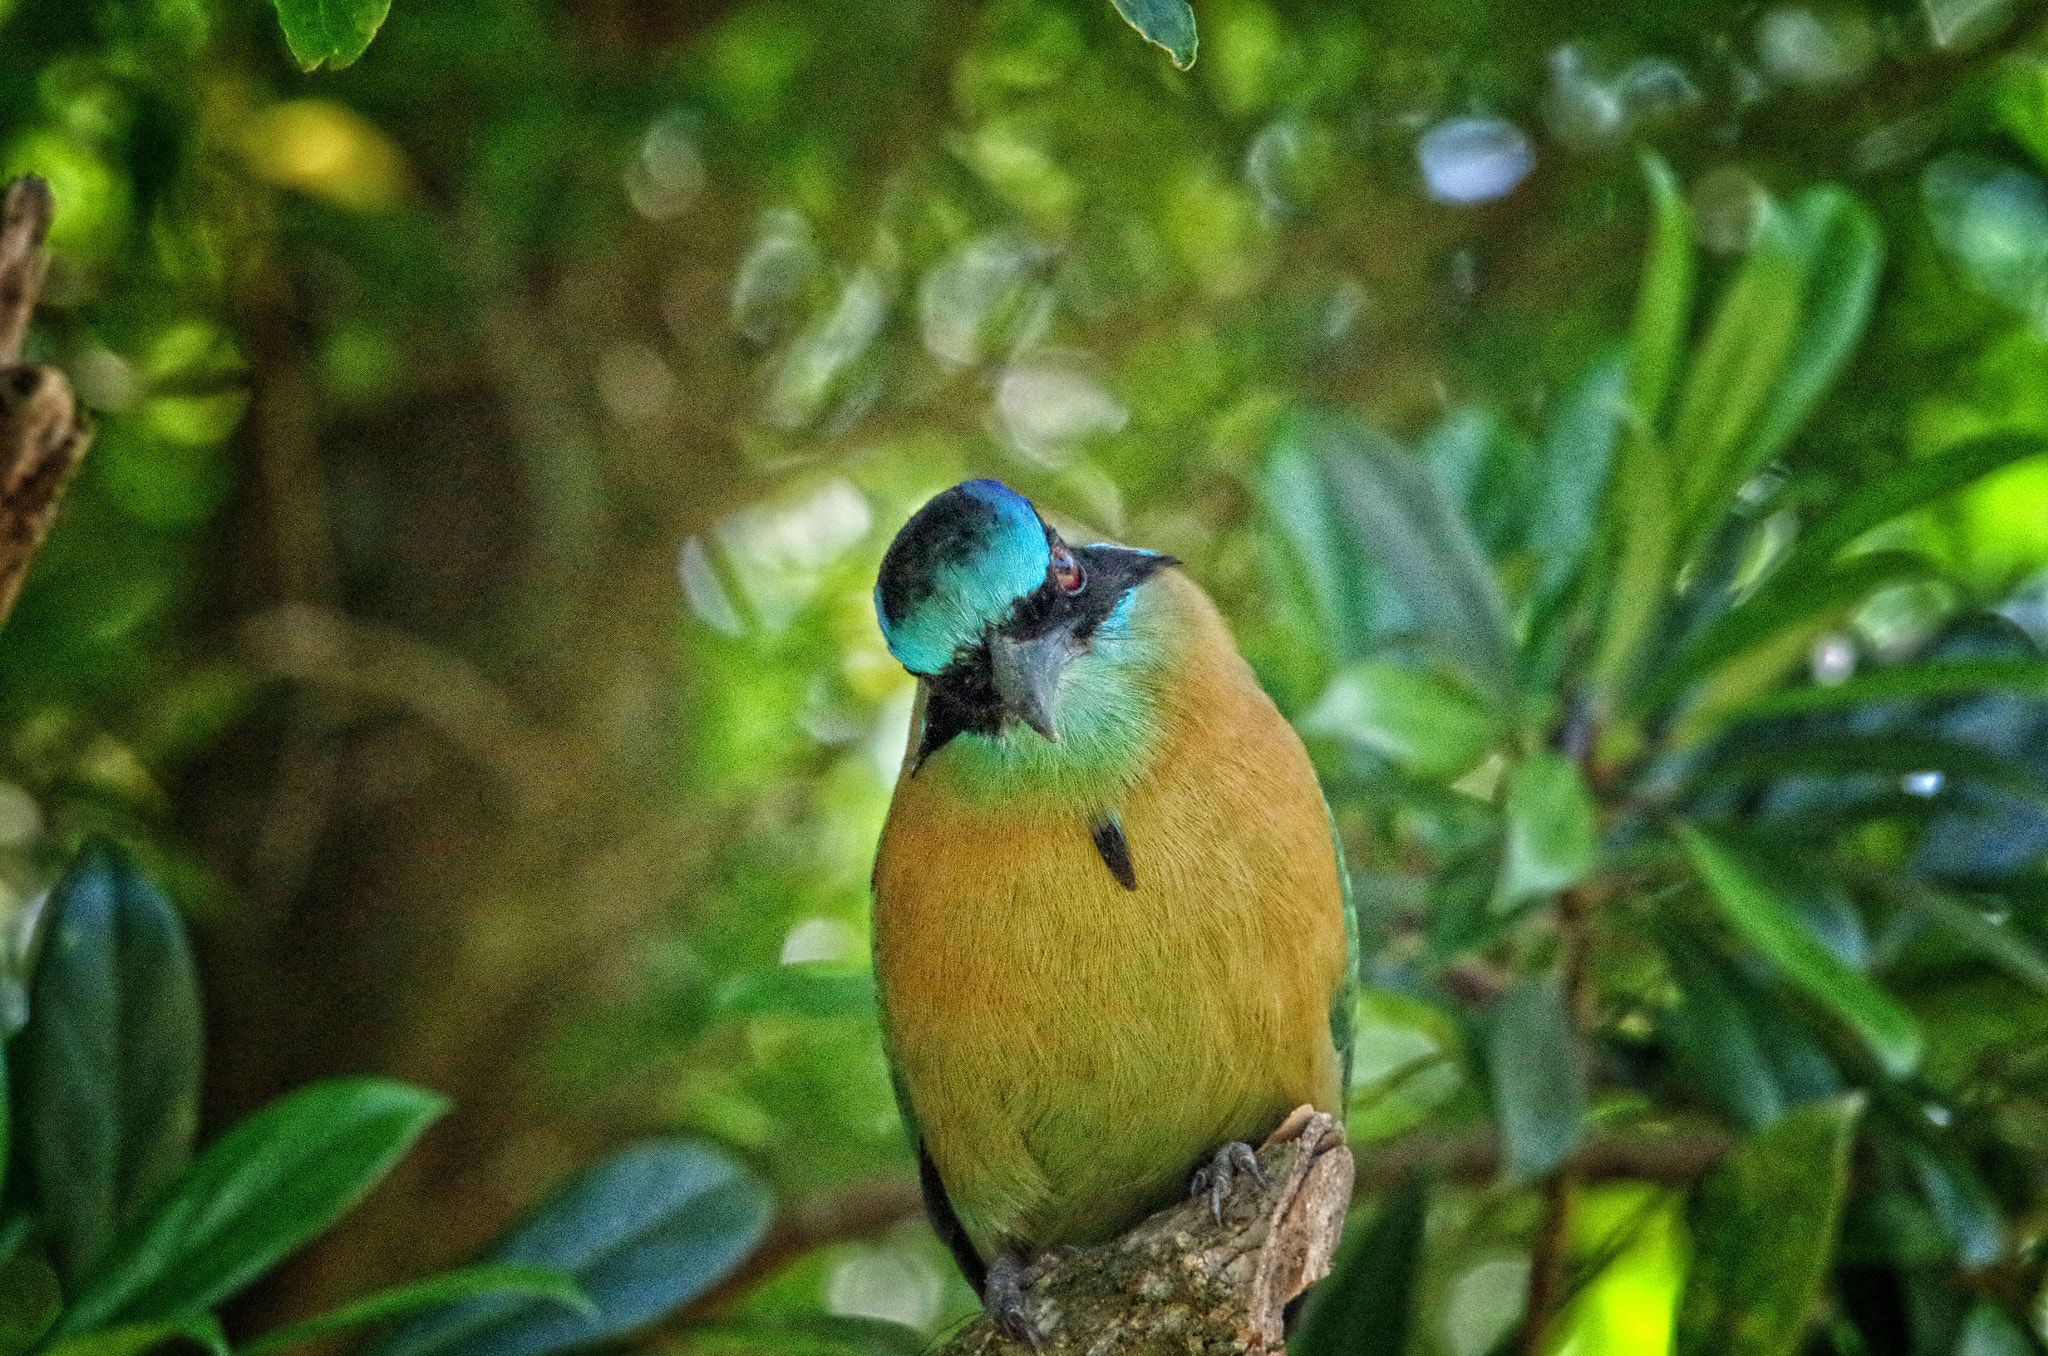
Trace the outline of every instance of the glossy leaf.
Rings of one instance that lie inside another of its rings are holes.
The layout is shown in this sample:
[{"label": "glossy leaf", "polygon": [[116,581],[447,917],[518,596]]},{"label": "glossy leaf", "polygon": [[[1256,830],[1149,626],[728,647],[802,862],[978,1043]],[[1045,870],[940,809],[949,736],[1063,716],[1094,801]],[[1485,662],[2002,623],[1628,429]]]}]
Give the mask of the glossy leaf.
[{"label": "glossy leaf", "polygon": [[1323,463],[1307,447],[1285,439],[1277,441],[1259,481],[1260,504],[1264,518],[1286,549],[1282,556],[1299,574],[1298,586],[1314,616],[1324,649],[1337,661],[1356,660],[1366,655],[1382,620],[1373,604],[1383,585],[1375,559],[1347,534],[1338,520]]},{"label": "glossy leaf", "polygon": [[1481,762],[1497,736],[1493,720],[1474,700],[1443,679],[1386,664],[1365,661],[1344,670],[1299,724],[1305,733],[1326,736],[1371,751],[1420,778],[1452,780]]},{"label": "glossy leaf", "polygon": [[1506,844],[1498,902],[1506,906],[1568,888],[1583,879],[1596,865],[1599,847],[1596,810],[1589,792],[1570,759],[1544,751],[1521,760],[1510,773],[1504,807]]},{"label": "glossy leaf", "polygon": [[1693,776],[1695,786],[1796,776],[1874,777],[1899,778],[1933,772],[1947,781],[1964,780],[2003,790],[2037,805],[2048,805],[2048,783],[2021,762],[1954,739],[1904,730],[1875,734],[1836,734],[1791,735],[1764,745],[1739,746],[1704,763]]},{"label": "glossy leaf", "polygon": [[1113,0],[1117,13],[1148,41],[1166,51],[1176,68],[1182,70],[1190,68],[1197,58],[1198,37],[1194,13],[1186,0]]},{"label": "glossy leaf", "polygon": [[1694,1253],[1680,1304],[1675,1347],[1678,1356],[1789,1356],[1803,1335],[1831,1257],[1847,1191],[1848,1153],[1863,1101],[1859,1095],[1801,1107],[1746,1142],[1702,1183],[1692,1214]]},{"label": "glossy leaf", "polygon": [[247,1285],[330,1224],[364,1195],[445,1108],[445,1101],[419,1089],[375,1079],[339,1079],[307,1086],[260,1109],[210,1145],[91,1279],[59,1322],[59,1333],[69,1335],[114,1322],[148,1322],[212,1307]]},{"label": "glossy leaf", "polygon": [[730,1272],[756,1245],[771,1219],[772,1201],[766,1188],[746,1168],[709,1144],[663,1139],[631,1147],[572,1180],[487,1251],[488,1261],[537,1263],[570,1276],[596,1308],[592,1313],[572,1313],[545,1301],[499,1297],[470,1300],[423,1314],[378,1345],[372,1356],[531,1356],[589,1344],[634,1330],[701,1295]]},{"label": "glossy leaf", "polygon": [[1391,1191],[1366,1227],[1349,1231],[1332,1264],[1331,1274],[1317,1286],[1298,1331],[1289,1337],[1288,1350],[1296,1356],[1404,1356],[1415,1317],[1416,1283],[1420,1268],[1429,1200],[1428,1181],[1413,1175]]},{"label": "glossy leaf", "polygon": [[1596,534],[1600,505],[1613,465],[1628,399],[1629,354],[1617,350],[1592,362],[1563,393],[1539,443],[1538,476],[1528,510],[1528,545],[1539,560],[1538,595],[1551,595],[1566,584],[1581,565]]},{"label": "glossy leaf", "polygon": [[1583,1138],[1586,1100],[1583,1065],[1563,986],[1555,974],[1544,974],[1523,979],[1504,998],[1497,1013],[1489,1051],[1495,1110],[1504,1142],[1507,1176],[1524,1182],[1544,1176],[1566,1163]]},{"label": "glossy leaf", "polygon": [[196,976],[182,923],[170,904],[117,847],[95,842],[83,850],[49,897],[44,947],[31,983],[31,1018],[14,1043],[10,1071],[16,1079],[22,1157],[35,1184],[58,1272],[74,1292],[130,1223],[186,1162],[196,1124],[201,1062],[201,1028]]},{"label": "glossy leaf", "polygon": [[1651,230],[1637,296],[1627,373],[1627,396],[1634,418],[1644,427],[1656,427],[1673,380],[1692,309],[1695,269],[1691,216],[1675,178],[1663,160],[1652,153],[1645,153],[1641,162],[1651,195]]},{"label": "glossy leaf", "polygon": [[219,1320],[210,1314],[200,1314],[156,1322],[123,1324],[82,1333],[44,1349],[43,1356],[140,1356],[172,1341],[181,1339],[202,1347],[213,1356],[230,1356],[229,1346]]},{"label": "glossy leaf", "polygon": [[1922,1051],[1921,1033],[1911,1014],[1862,973],[1846,965],[1822,945],[1787,902],[1723,846],[1690,825],[1680,826],[1680,837],[1712,899],[1736,934],[1773,964],[1787,979],[1834,1013],[1861,1037],[1882,1066],[1895,1077],[1904,1077],[1917,1067]]},{"label": "glossy leaf", "polygon": [[302,70],[310,72],[325,64],[335,71],[352,65],[365,51],[388,15],[391,0],[275,0],[280,22],[291,54]]},{"label": "glossy leaf", "polygon": [[596,1307],[567,1276],[558,1270],[524,1263],[484,1263],[384,1290],[319,1316],[272,1330],[239,1347],[237,1356],[265,1356],[354,1328],[409,1316],[447,1304],[487,1296],[521,1296],[547,1300],[567,1309],[593,1315]]},{"label": "glossy leaf", "polygon": [[1346,414],[1303,410],[1292,415],[1280,431],[1281,449],[1304,448],[1321,460],[1329,480],[1339,525],[1356,544],[1378,561],[1420,625],[1471,680],[1476,689],[1504,699],[1511,686],[1512,662],[1506,608],[1491,568],[1460,511],[1450,504],[1424,464],[1385,434]]}]

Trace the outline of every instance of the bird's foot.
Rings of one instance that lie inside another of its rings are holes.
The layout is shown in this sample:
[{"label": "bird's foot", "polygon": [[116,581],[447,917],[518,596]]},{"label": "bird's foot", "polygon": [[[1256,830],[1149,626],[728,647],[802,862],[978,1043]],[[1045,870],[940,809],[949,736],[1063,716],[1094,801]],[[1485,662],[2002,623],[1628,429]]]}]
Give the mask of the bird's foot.
[{"label": "bird's foot", "polygon": [[1023,1287],[1025,1272],[1024,1264],[1014,1252],[1004,1251],[996,1256],[987,1269],[982,1298],[985,1310],[992,1324],[999,1333],[1012,1341],[1026,1343],[1036,1350],[1040,1344],[1040,1336],[1025,1312]]},{"label": "bird's foot", "polygon": [[1252,1148],[1244,1142],[1233,1141],[1220,1148],[1209,1162],[1194,1173],[1190,1185],[1190,1198],[1208,1197],[1213,1217],[1221,1224],[1223,1203],[1231,1196],[1239,1172],[1246,1172],[1263,1187],[1265,1180]]}]

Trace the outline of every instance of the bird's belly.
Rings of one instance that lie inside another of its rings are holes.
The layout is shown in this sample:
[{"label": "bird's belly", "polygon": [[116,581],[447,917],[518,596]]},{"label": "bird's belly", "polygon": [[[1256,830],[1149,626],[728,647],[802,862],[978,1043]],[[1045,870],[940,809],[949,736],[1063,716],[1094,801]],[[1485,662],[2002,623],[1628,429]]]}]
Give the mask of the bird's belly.
[{"label": "bird's belly", "polygon": [[1139,888],[1127,891],[1103,864],[1082,817],[1009,814],[900,786],[876,869],[876,970],[893,1054],[922,1133],[957,1213],[979,1252],[1098,1241],[1186,1191],[1188,1174],[1226,1140],[1260,1138],[1301,1102],[1336,1108],[1338,1072],[1327,1020],[1344,961],[1343,922],[1322,800],[1310,775],[1280,786],[1196,785],[1168,777],[1140,787],[1121,813]]}]

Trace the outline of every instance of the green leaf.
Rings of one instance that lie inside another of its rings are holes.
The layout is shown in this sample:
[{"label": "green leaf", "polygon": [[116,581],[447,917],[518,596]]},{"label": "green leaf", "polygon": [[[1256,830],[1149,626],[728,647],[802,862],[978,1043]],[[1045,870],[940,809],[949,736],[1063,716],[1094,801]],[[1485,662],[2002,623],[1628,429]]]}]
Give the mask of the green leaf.
[{"label": "green leaf", "polygon": [[1596,810],[1589,792],[1570,759],[1544,751],[1521,760],[1510,773],[1505,801],[1506,845],[1497,903],[1505,907],[1571,887],[1590,873],[1596,863],[1599,847]]},{"label": "green leaf", "polygon": [[1383,433],[1348,414],[1298,409],[1284,422],[1279,435],[1282,454],[1294,447],[1306,448],[1322,462],[1329,479],[1339,522],[1359,549],[1376,557],[1420,624],[1481,691],[1505,702],[1512,690],[1512,651],[1506,610],[1493,572],[1463,515],[1449,503],[1425,465]]},{"label": "green leaf", "polygon": [[1995,657],[1927,660],[1863,672],[1831,685],[1808,685],[1771,692],[1745,703],[1733,714],[1740,719],[1762,719],[1823,712],[1840,712],[1872,704],[1945,698],[1971,692],[2002,691],[2048,699],[2048,664],[2038,659]]},{"label": "green leaf", "polygon": [[1425,1233],[1429,1195],[1428,1182],[1414,1174],[1392,1190],[1365,1228],[1349,1230],[1332,1265],[1331,1274],[1317,1286],[1298,1331],[1288,1337],[1287,1349],[1296,1356],[1355,1356],[1359,1353],[1400,1356],[1407,1350],[1415,1309],[1415,1292]]},{"label": "green leaf", "polygon": [[1186,0],[1113,0],[1116,10],[1126,22],[1148,41],[1166,51],[1177,70],[1188,70],[1196,60],[1198,40],[1194,13]]},{"label": "green leaf", "polygon": [[1680,518],[1693,535],[1719,513],[1723,500],[1740,484],[1739,458],[1745,439],[1778,384],[1800,324],[1804,274],[1796,233],[1783,210],[1767,204],[1759,217],[1756,233],[1743,263],[1723,293],[1714,316],[1689,365],[1666,440],[1676,469]]},{"label": "green leaf", "polygon": [[158,1322],[125,1324],[82,1333],[44,1349],[42,1356],[139,1356],[169,1342],[181,1339],[204,1348],[213,1356],[230,1356],[229,1346],[219,1321],[212,1314],[199,1314]]},{"label": "green leaf", "polygon": [[1386,587],[1373,558],[1359,549],[1338,523],[1323,465],[1306,447],[1280,439],[1275,444],[1258,484],[1262,516],[1285,547],[1282,557],[1300,571],[1299,587],[1311,609],[1327,652],[1337,660],[1355,660],[1366,655],[1382,620],[1373,604]]},{"label": "green leaf", "polygon": [[1662,159],[1647,151],[1640,161],[1651,192],[1651,227],[1632,328],[1626,387],[1630,410],[1642,429],[1656,427],[1670,389],[1692,309],[1695,263],[1690,214],[1673,174]]},{"label": "green leaf", "polygon": [[1894,902],[1923,916],[1966,948],[1973,951],[2020,982],[2048,995],[2048,956],[2021,932],[1996,922],[1966,902],[1911,877],[1872,872],[1865,878],[1872,888]]},{"label": "green leaf", "polygon": [[1881,588],[1932,574],[1932,567],[1916,553],[1886,551],[1859,555],[1836,566],[1796,576],[1780,571],[1756,594],[1715,621],[1698,639],[1651,675],[1639,702],[1640,709],[1654,709],[1718,667],[1765,649],[1776,638],[1791,632],[1803,642],[1834,626]]},{"label": "green leaf", "polygon": [[436,1307],[483,1296],[516,1295],[543,1299],[584,1314],[595,1314],[595,1306],[564,1273],[549,1267],[507,1262],[478,1264],[416,1282],[392,1287],[313,1318],[280,1327],[241,1346],[237,1356],[263,1356],[353,1328],[413,1315]]},{"label": "green leaf", "polygon": [[1711,952],[1669,924],[1657,925],[1655,935],[1681,993],[1681,1002],[1666,1015],[1660,1027],[1685,1071],[1740,1124],[1752,1129],[1771,1124],[1786,1110],[1786,1100],[1762,1036]]},{"label": "green leaf", "polygon": [[1555,973],[1522,979],[1505,997],[1496,1016],[1489,1053],[1495,1108],[1505,1146],[1506,1171],[1512,1181],[1530,1181],[1561,1167],[1578,1147],[1584,1133],[1585,1086],[1582,1062],[1564,987]]},{"label": "green leaf", "polygon": [[1789,223],[1804,257],[1803,307],[1784,371],[1751,433],[1732,490],[1780,452],[1839,373],[1868,323],[1885,254],[1882,233],[1868,208],[1838,188],[1825,186],[1809,190],[1790,208]]},{"label": "green leaf", "polygon": [[2038,1356],[2039,1348],[2020,1325],[1988,1301],[1980,1300],[1971,1306],[1954,1349],[1954,1356]]},{"label": "green leaf", "polygon": [[751,1016],[771,1013],[821,1017],[865,1016],[875,1011],[875,989],[872,971],[866,967],[851,972],[835,961],[782,963],[769,970],[744,972],[720,986],[714,1002],[721,1013],[733,1016]]},{"label": "green leaf", "polygon": [[59,1274],[73,1293],[124,1230],[183,1166],[189,1154],[197,1116],[202,1048],[197,980],[184,930],[176,912],[119,848],[95,841],[84,848],[49,897],[43,952],[32,979],[30,1020],[15,1041],[13,1061],[22,1154],[39,1200]]},{"label": "green leaf", "polygon": [[1628,354],[1619,350],[1601,356],[1588,366],[1564,392],[1546,425],[1539,447],[1537,478],[1528,515],[1528,544],[1541,564],[1536,593],[1547,598],[1566,586],[1581,565],[1595,536],[1602,496],[1609,479],[1625,411]]},{"label": "green leaf", "polygon": [[1345,669],[1299,723],[1304,733],[1331,737],[1377,754],[1419,778],[1451,781],[1482,762],[1498,735],[1490,715],[1462,690],[1439,678],[1371,660]]},{"label": "green leaf", "polygon": [[634,1146],[578,1176],[486,1251],[490,1260],[551,1266],[573,1279],[596,1307],[593,1313],[572,1313],[541,1301],[501,1297],[468,1300],[421,1315],[374,1348],[372,1356],[529,1356],[590,1344],[634,1330],[700,1296],[726,1276],[757,1244],[772,1217],[772,1200],[766,1187],[744,1166],[708,1144],[660,1139]]},{"label": "green leaf", "polygon": [[1873,734],[1819,734],[1790,736],[1762,746],[1743,747],[1715,756],[1695,771],[1691,784],[1701,786],[1788,776],[1898,777],[1925,772],[1939,773],[1946,780],[1962,780],[2000,789],[2035,805],[2048,808],[2048,784],[2022,763],[1967,743],[1908,730]]},{"label": "green leaf", "polygon": [[303,71],[310,72],[325,64],[336,71],[352,64],[363,54],[388,15],[391,0],[275,0],[282,28],[291,54]]},{"label": "green leaf", "polygon": [[1676,494],[1668,451],[1646,430],[1633,426],[1623,438],[1604,516],[1613,563],[1602,622],[1589,671],[1593,707],[1602,715],[1614,712],[1637,683],[1641,656],[1670,598],[1678,525]]},{"label": "green leaf", "polygon": [[64,1336],[117,1321],[146,1322],[213,1306],[250,1283],[333,1222],[372,1187],[447,1105],[441,1097],[402,1084],[374,1079],[337,1079],[304,1087],[262,1108],[217,1139],[173,1184],[167,1195],[92,1277],[58,1324]]},{"label": "green leaf", "polygon": [[1791,981],[1853,1028],[1890,1075],[1903,1078],[1918,1066],[1922,1051],[1922,1036],[1911,1014],[1860,972],[1846,965],[1817,940],[1794,910],[1733,854],[1693,826],[1681,825],[1678,833],[1710,895],[1733,930]]},{"label": "green leaf", "polygon": [[16,1247],[0,1267],[0,1356],[20,1356],[33,1348],[53,1324],[61,1307],[61,1294],[57,1276],[38,1248]]},{"label": "green leaf", "polygon": [[824,1313],[791,1313],[770,1317],[691,1323],[692,1337],[706,1339],[712,1351],[732,1350],[769,1356],[780,1351],[810,1356],[845,1353],[849,1356],[928,1356],[934,1341],[921,1330],[898,1322],[865,1316]]},{"label": "green leaf", "polygon": [[1942,453],[1916,461],[1869,479],[1808,531],[1778,573],[1794,580],[1827,563],[1840,551],[1871,530],[1898,517],[1930,505],[1982,477],[2028,457],[2048,453],[2048,433],[1999,433],[1967,441]]},{"label": "green leaf", "polygon": [[1679,1356],[1789,1356],[1801,1339],[1832,1257],[1848,1184],[1848,1154],[1863,1100],[1860,1094],[1798,1108],[1746,1142],[1702,1183],[1691,1216],[1694,1250],[1678,1312],[1675,1350]]}]

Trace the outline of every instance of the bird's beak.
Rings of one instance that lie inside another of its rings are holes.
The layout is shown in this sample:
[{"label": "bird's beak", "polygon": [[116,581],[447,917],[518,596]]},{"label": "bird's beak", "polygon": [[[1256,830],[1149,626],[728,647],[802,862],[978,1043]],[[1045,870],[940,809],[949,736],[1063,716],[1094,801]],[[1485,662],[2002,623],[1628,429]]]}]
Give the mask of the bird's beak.
[{"label": "bird's beak", "polygon": [[1056,740],[1053,717],[1060,677],[1065,666],[1078,652],[1077,643],[1065,629],[1057,629],[1040,636],[1019,640],[997,634],[988,639],[994,687],[1006,710],[1049,740]]}]

